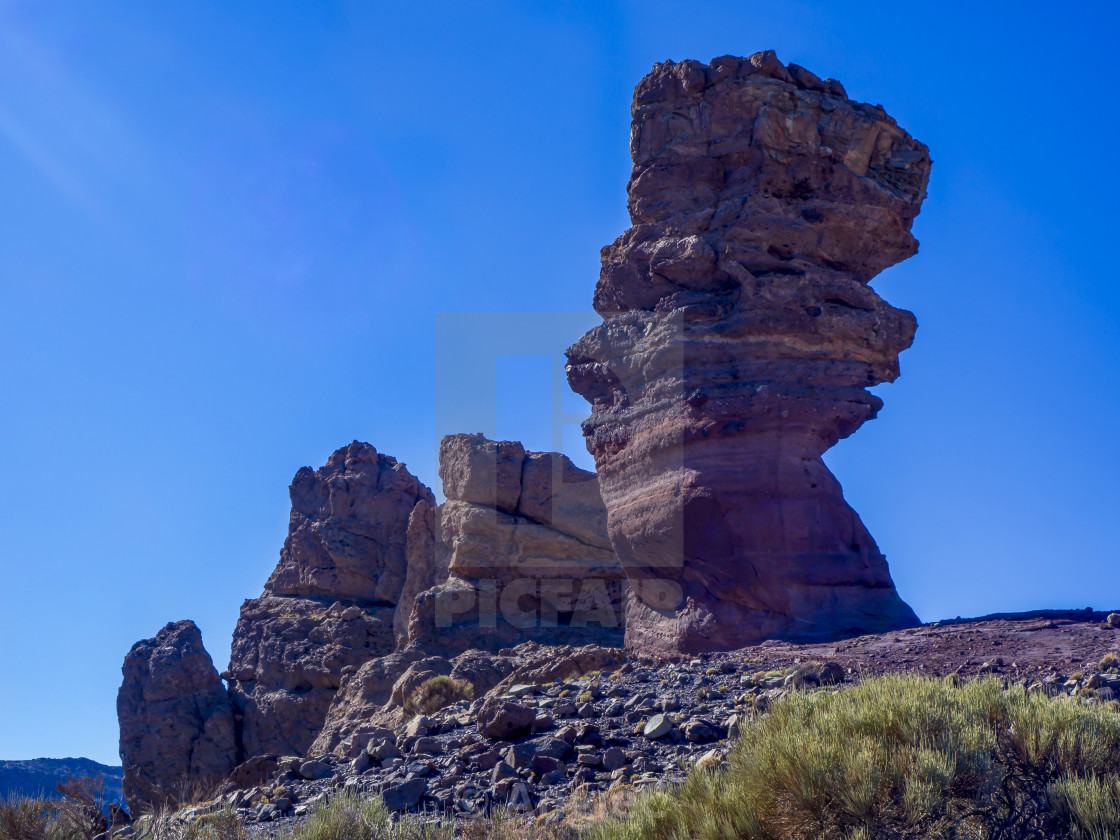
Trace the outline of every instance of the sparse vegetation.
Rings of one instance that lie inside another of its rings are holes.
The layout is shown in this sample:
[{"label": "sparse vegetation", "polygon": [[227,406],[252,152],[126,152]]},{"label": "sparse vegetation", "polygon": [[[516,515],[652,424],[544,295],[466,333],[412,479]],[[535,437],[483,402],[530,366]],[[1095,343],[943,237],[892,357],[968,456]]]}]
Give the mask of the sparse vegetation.
[{"label": "sparse vegetation", "polygon": [[248,834],[245,824],[233,808],[224,807],[186,819],[175,816],[174,812],[168,809],[162,809],[151,813],[136,823],[136,840],[246,840]]},{"label": "sparse vegetation", "polygon": [[15,797],[6,801],[0,801],[0,840],[88,840],[107,829],[109,825],[104,813],[105,807],[102,784],[99,780],[90,777],[81,779],[70,778],[58,784],[57,789],[62,798],[45,798]]},{"label": "sparse vegetation", "polygon": [[[771,705],[768,715],[749,715],[740,724],[740,737],[728,756],[692,770],[680,787],[641,793],[625,784],[600,795],[576,788],[567,800],[564,820],[501,811],[453,820],[431,814],[392,814],[379,797],[338,791],[316,805],[302,824],[273,827],[275,840],[696,840],[926,840],[960,838],[975,840],[1120,840],[1120,716],[1107,705],[1066,696],[1058,700],[992,679],[962,683],[898,675],[867,680],[839,691],[794,692]],[[72,780],[61,787],[62,800],[22,799],[0,804],[0,840],[90,840],[107,827],[94,788]],[[250,832],[236,810],[211,803],[175,815],[169,806],[147,815],[135,824],[135,840],[248,840]],[[421,685],[440,698],[461,692],[445,677]],[[280,798],[288,789],[279,787],[262,792]]]},{"label": "sparse vegetation", "polygon": [[415,689],[405,705],[405,710],[411,713],[431,714],[456,702],[474,699],[474,689],[470,682],[446,676],[438,676],[427,680]]},{"label": "sparse vegetation", "polygon": [[1113,653],[1106,653],[1101,659],[1098,665],[1100,671],[1105,672],[1116,670],[1120,670],[1120,657]]},{"label": "sparse vegetation", "polygon": [[593,840],[669,840],[731,838],[778,840],[805,838],[847,840],[881,838],[1061,838],[1111,840],[1120,837],[1120,719],[1099,706],[1052,700],[989,680],[954,687],[946,682],[896,676],[871,680],[841,692],[796,693],[747,725],[720,772],[694,771],[679,789],[648,794],[637,801],[628,816],[591,830]]},{"label": "sparse vegetation", "polygon": [[351,793],[343,793],[333,797],[313,810],[304,824],[285,834],[278,835],[277,840],[453,840],[454,825],[448,820],[437,820],[407,816],[395,819],[379,796],[361,796]]}]

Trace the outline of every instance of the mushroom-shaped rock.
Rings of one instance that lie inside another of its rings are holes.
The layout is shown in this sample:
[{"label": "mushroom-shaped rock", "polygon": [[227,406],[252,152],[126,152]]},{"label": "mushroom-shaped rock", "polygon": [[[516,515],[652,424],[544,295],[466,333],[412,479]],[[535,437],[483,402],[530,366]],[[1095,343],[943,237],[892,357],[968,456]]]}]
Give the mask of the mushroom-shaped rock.
[{"label": "mushroom-shaped rock", "polygon": [[820,456],[875,415],[883,403],[866,388],[898,377],[898,354],[911,345],[917,323],[910,313],[890,306],[866,284],[879,272],[917,252],[910,228],[924,198],[931,164],[927,148],[904,132],[880,107],[848,100],[840,84],[822,80],[802,68],[788,69],[769,51],[743,59],[723,57],[706,66],[694,61],[658,64],[635,89],[631,138],[633,169],[627,190],[632,227],[605,249],[593,304],[605,321],[568,350],[568,382],[593,405],[582,431],[596,464],[612,542],[631,584],[626,607],[626,646],[639,652],[669,655],[743,647],[770,638],[817,641],[914,625],[917,617],[897,595],[884,557]]}]

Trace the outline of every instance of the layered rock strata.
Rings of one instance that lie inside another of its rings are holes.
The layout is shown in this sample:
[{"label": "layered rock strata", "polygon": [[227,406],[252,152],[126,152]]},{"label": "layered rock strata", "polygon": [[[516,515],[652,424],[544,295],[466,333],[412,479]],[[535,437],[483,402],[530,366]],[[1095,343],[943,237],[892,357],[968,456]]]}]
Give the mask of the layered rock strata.
[{"label": "layered rock strata", "polygon": [[749,57],[658,64],[637,86],[633,100],[628,205],[633,226],[604,251],[593,304],[605,321],[568,350],[569,384],[593,404],[583,432],[596,464],[612,542],[632,584],[626,612],[626,647],[650,653],[676,654],[741,647],[767,638],[812,641],[915,625],[917,618],[896,593],[885,559],[820,456],[877,414],[882,402],[866,388],[898,377],[898,354],[911,345],[917,323],[911,313],[889,306],[867,284],[877,273],[917,252],[910,228],[925,195],[930,168],[928,149],[897,126],[881,107],[850,101],[842,86],[765,52]]},{"label": "layered rock strata", "polygon": [[621,609],[624,575],[606,533],[606,515],[595,474],[576,468],[567,457],[556,453],[527,452],[520,443],[491,441],[478,434],[447,436],[441,444],[440,469],[446,501],[422,524],[413,521],[418,546],[429,541],[436,556],[428,566],[414,558],[410,570],[438,569],[447,579],[417,596],[408,624],[407,643],[429,653],[454,654],[468,647],[493,650],[531,640],[581,644],[621,642]]},{"label": "layered rock strata", "polygon": [[292,505],[289,530],[278,564],[260,598],[245,601],[234,634],[229,672],[230,692],[239,716],[241,757],[269,754],[304,754],[316,737],[343,677],[374,657],[390,653],[395,648],[394,619],[398,610],[411,611],[411,596],[401,605],[409,572],[407,543],[410,517],[415,509],[434,506],[434,496],[399,462],[364,443],[355,442],[333,453],[324,467],[314,471],[306,467],[298,471],[290,489]]},{"label": "layered rock strata", "polygon": [[236,753],[234,716],[225,688],[203,644],[199,629],[192,621],[180,621],[166,625],[154,638],[136,642],[125,658],[122,669],[123,679],[117,699],[124,792],[129,806],[134,813],[224,778],[234,768]]}]

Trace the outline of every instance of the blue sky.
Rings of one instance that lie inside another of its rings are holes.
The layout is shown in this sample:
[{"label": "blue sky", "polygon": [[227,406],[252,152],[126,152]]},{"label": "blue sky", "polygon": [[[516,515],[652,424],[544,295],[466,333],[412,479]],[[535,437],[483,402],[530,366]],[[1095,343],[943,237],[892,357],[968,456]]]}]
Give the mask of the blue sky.
[{"label": "blue sky", "polygon": [[0,0],[0,618],[0,758],[79,755],[116,763],[115,695],[126,650],[171,619],[195,618],[221,670],[241,600],[258,595],[285,537],[291,476],[356,437],[398,458],[435,489],[437,437],[451,431],[487,431],[589,461],[571,421],[584,405],[556,388],[557,355],[587,327],[600,250],[624,229],[630,91],[655,61],[777,50],[780,58],[842,80],[852,97],[880,104],[931,150],[934,164],[928,199],[914,228],[922,251],[873,283],[888,302],[915,311],[920,328],[880,416],[826,457],[889,560],[900,592],[924,619],[1043,607],[1120,608],[1115,526],[1120,468],[1120,293],[1114,253],[1116,214],[1115,6],[1095,4],[989,3],[668,2],[510,3],[40,2]]}]

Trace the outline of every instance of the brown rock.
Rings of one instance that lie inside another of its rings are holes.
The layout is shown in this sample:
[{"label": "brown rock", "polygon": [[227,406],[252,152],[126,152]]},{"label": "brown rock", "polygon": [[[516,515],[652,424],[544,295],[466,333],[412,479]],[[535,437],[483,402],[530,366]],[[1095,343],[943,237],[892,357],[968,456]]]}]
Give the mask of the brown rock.
[{"label": "brown rock", "polygon": [[264,754],[305,755],[317,736],[343,679],[341,670],[348,666],[357,667],[393,649],[392,607],[344,607],[341,603],[327,604],[311,599],[267,595],[244,602],[234,635],[229,673],[231,698],[243,720],[242,735],[243,754],[248,757]]},{"label": "brown rock", "polygon": [[369,660],[390,653],[395,648],[394,625],[398,604],[405,598],[404,612],[411,611],[411,600],[417,589],[434,581],[436,573],[427,560],[410,573],[408,538],[416,539],[410,555],[427,559],[425,526],[435,501],[430,491],[393,458],[379,453],[369,444],[355,442],[334,452],[325,466],[315,472],[306,467],[298,471],[290,489],[292,508],[289,531],[279,562],[260,598],[245,602],[234,635],[229,673],[231,697],[242,719],[242,751],[246,757],[262,754],[305,754],[319,734],[345,673],[354,673]]},{"label": "brown rock", "polygon": [[227,777],[234,790],[245,790],[262,784],[277,773],[280,769],[279,756],[271,755],[258,755],[236,766]]},{"label": "brown rock", "polygon": [[289,530],[278,564],[264,588],[273,595],[321,598],[381,606],[396,606],[406,578],[406,537],[410,514],[420,500],[435,504],[431,492],[392,457],[380,454],[370,444],[355,442],[333,453],[325,466],[315,472],[307,466],[298,471],[290,489],[292,505]]},{"label": "brown rock", "polygon": [[[563,454],[526,452],[519,442],[493,442],[478,434],[447,436],[441,446],[440,471],[447,500],[439,509],[430,527],[435,558],[430,563],[432,578],[445,573],[446,580],[416,596],[408,627],[407,643],[430,653],[453,655],[468,647],[495,650],[528,640],[620,642],[623,573],[606,534],[606,516],[594,474],[576,468]],[[426,561],[416,559],[409,562],[421,567]]]},{"label": "brown rock", "polygon": [[484,701],[477,715],[477,724],[479,732],[486,737],[503,740],[511,740],[529,733],[536,715],[534,709],[521,703],[492,696]]},{"label": "brown rock", "polygon": [[347,746],[365,748],[362,739],[364,725],[374,729],[378,724],[374,719],[389,702],[395,683],[416,659],[421,657],[416,650],[404,650],[367,661],[338,691],[315,740],[308,752],[315,754],[329,754]]},{"label": "brown rock", "polygon": [[550,645],[527,642],[513,649],[516,664],[512,671],[492,689],[492,693],[499,695],[516,685],[548,685],[557,680],[567,681],[577,679],[589,673],[617,668],[625,662],[624,652],[618,648],[589,645],[580,647],[568,645]]},{"label": "brown rock", "polygon": [[781,65],[771,52],[745,59],[717,58],[700,87],[692,65],[660,64],[635,88],[631,145],[634,166],[628,189],[632,227],[604,251],[594,304],[606,321],[569,349],[568,382],[593,405],[583,431],[596,463],[612,541],[632,585],[626,606],[627,647],[659,655],[741,647],[768,638],[822,640],[913,625],[918,620],[895,592],[885,559],[820,458],[823,452],[877,414],[882,402],[865,388],[898,377],[898,354],[911,344],[916,324],[911,313],[889,306],[866,284],[876,273],[917,251],[910,227],[924,197],[930,166],[927,148],[897,127],[881,108],[847,100],[840,85]]},{"label": "brown rock", "polygon": [[122,666],[123,679],[116,702],[120,729],[120,753],[124,770],[123,787],[130,809],[134,814],[183,792],[191,786],[217,782],[233,769],[237,760],[233,713],[224,687],[204,646],[199,629],[191,620],[167,624],[154,638],[135,643]]},{"label": "brown rock", "polygon": [[412,510],[408,520],[406,546],[406,576],[394,617],[394,634],[399,644],[407,644],[408,623],[413,611],[417,595],[437,585],[447,579],[448,574],[446,553],[437,549],[439,526],[437,519],[439,508],[426,499],[421,499]]},{"label": "brown rock", "polygon": [[391,691],[389,701],[392,705],[404,708],[410,712],[418,711],[410,708],[409,703],[414,692],[425,682],[438,676],[449,676],[452,669],[452,663],[443,656],[427,657],[412,664],[395,682]]}]

